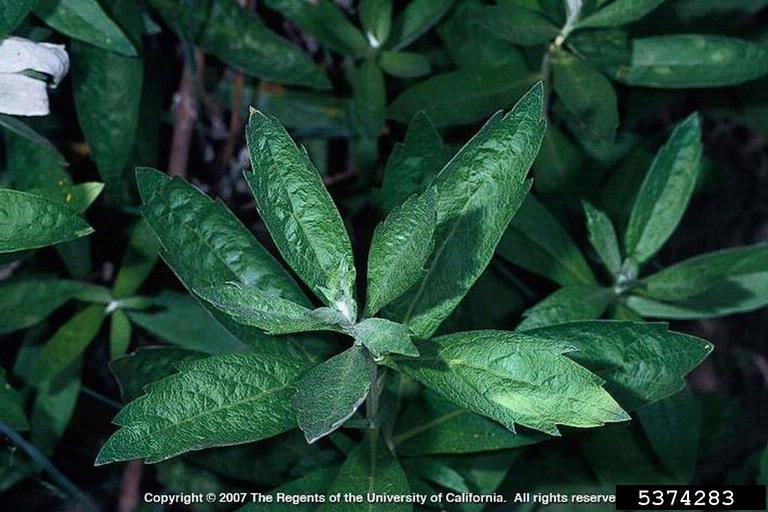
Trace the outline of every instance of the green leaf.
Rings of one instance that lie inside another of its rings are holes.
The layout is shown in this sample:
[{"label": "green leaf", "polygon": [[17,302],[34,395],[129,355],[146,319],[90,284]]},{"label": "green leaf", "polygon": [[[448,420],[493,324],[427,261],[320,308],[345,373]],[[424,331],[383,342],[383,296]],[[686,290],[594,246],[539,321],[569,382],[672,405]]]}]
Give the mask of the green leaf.
[{"label": "green leaf", "polygon": [[425,33],[433,26],[438,23],[451,6],[455,0],[414,0],[409,2],[400,14],[394,20],[388,47],[392,49],[398,50],[406,47]]},{"label": "green leaf", "polygon": [[518,325],[517,330],[523,331],[554,324],[582,320],[590,320],[600,318],[614,297],[612,290],[592,285],[571,285],[558,290],[525,312],[523,321]]},{"label": "green leaf", "polygon": [[137,222],[132,228],[128,247],[124,255],[120,269],[117,274],[113,288],[113,294],[117,299],[133,294],[139,289],[154,267],[159,256],[159,245],[156,237],[144,219]]},{"label": "green leaf", "polygon": [[567,340],[574,350],[567,356],[607,381],[604,388],[629,412],[643,405],[663,399],[681,390],[685,384],[684,377],[712,351],[712,345],[696,337],[669,331],[666,324],[616,321],[587,321],[558,325],[529,331],[524,334],[553,341]]},{"label": "green leaf", "polygon": [[137,181],[143,202],[142,212],[145,219],[159,239],[162,249],[161,255],[185,285],[193,290],[226,282],[238,282],[304,305],[310,304],[299,287],[288,273],[259,243],[233,214],[222,203],[213,201],[197,189],[179,178],[172,179],[155,170],[140,167],[137,171]]},{"label": "green leaf", "polygon": [[34,12],[48,25],[55,30],[72,38],[112,52],[127,56],[133,56],[137,55],[136,49],[120,28],[104,11],[96,0],[42,0]]},{"label": "green leaf", "polygon": [[583,169],[586,156],[583,150],[576,145],[564,132],[554,125],[548,125],[541,149],[534,166],[534,187],[536,191],[549,196],[561,196],[575,190],[581,190],[585,185]]},{"label": "green leaf", "polygon": [[351,23],[343,12],[330,0],[320,0],[316,2],[297,2],[293,0],[266,0],[265,4],[270,8],[278,11],[287,18],[296,23],[299,27],[313,35],[319,41],[330,49],[345,55],[360,57],[369,53],[370,49],[363,34]]},{"label": "green leaf", "polygon": [[185,361],[191,361],[206,358],[204,353],[172,347],[143,347],[132,353],[120,356],[109,362],[109,367],[115,377],[120,388],[121,396],[124,402],[132,401],[140,397],[144,392],[145,386],[177,372],[177,365]]},{"label": "green leaf", "polygon": [[67,369],[83,352],[94,339],[98,333],[105,317],[105,309],[103,305],[91,305],[81,310],[59,328],[43,347],[38,361],[33,372],[32,381],[39,383],[45,381]]},{"label": "green leaf", "polygon": [[[50,154],[57,167],[66,165],[66,160],[51,142],[47,139],[33,130],[26,124],[14,117],[8,115],[0,114],[0,128],[2,128],[10,133],[15,134],[23,138],[45,150]],[[15,179],[20,179],[17,175]],[[8,164],[11,167],[10,161]]]},{"label": "green leaf", "polygon": [[[334,483],[330,488],[329,494],[340,493],[344,494],[349,493],[357,495],[366,496],[370,493],[379,495],[398,496],[404,496],[410,494],[410,490],[407,477],[397,460],[388,449],[378,430],[373,430],[368,432],[360,443],[349,455],[347,459],[341,467]],[[374,504],[368,503],[355,506],[355,510],[362,510],[382,512],[409,512],[413,510],[412,505],[403,503]],[[343,503],[325,503],[318,508],[318,512],[346,512],[350,510],[350,504]]]},{"label": "green leaf", "polygon": [[637,417],[656,455],[668,471],[682,484],[690,483],[694,474],[698,454],[702,415],[701,409],[691,392],[686,389],[665,399],[641,408],[637,412]]},{"label": "green leaf", "polygon": [[381,189],[376,192],[376,202],[384,212],[388,212],[405,201],[409,197],[414,194],[420,194],[425,190],[433,178],[442,168],[449,159],[450,155],[448,148],[444,145],[440,136],[426,113],[420,112],[414,116],[409,125],[404,142],[395,144],[390,156],[385,170]]},{"label": "green leaf", "polygon": [[557,220],[536,197],[529,194],[502,238],[497,249],[498,254],[503,258],[527,270],[543,276],[561,285],[596,284],[595,278],[579,249]]},{"label": "green leaf", "polygon": [[419,111],[425,111],[436,126],[448,126],[471,123],[483,118],[504,106],[512,104],[512,99],[517,98],[533,85],[537,76],[517,63],[503,66],[488,68],[464,69],[436,75],[405,89],[388,108],[388,116],[400,122],[407,122]]},{"label": "green leaf", "polygon": [[224,354],[178,364],[178,373],[147,386],[145,395],[124,407],[113,421],[121,428],[108,439],[96,459],[96,465],[143,457],[147,463],[155,463],[185,452],[212,447],[246,443],[274,436],[295,426],[294,412],[287,402],[293,390],[293,383],[308,366],[305,359],[285,351],[282,356],[265,359],[264,354]]},{"label": "green leaf", "polygon": [[638,263],[643,263],[649,259],[660,249],[677,227],[687,206],[695,185],[701,166],[702,149],[700,124],[698,114],[693,114],[676,126],[665,145],[658,152],[635,199],[627,227],[624,242],[627,257],[633,259]]},{"label": "green leaf", "polygon": [[383,51],[379,58],[379,63],[383,71],[394,76],[404,78],[413,78],[425,75],[429,73],[431,69],[431,65],[428,59],[421,54],[413,52],[403,52]]},{"label": "green leaf", "polygon": [[365,35],[371,48],[379,48],[385,44],[390,33],[392,17],[392,0],[361,0],[359,8],[359,12],[360,20],[365,31]]},{"label": "green leaf", "polygon": [[112,314],[110,322],[110,358],[114,358],[122,355],[126,353],[131,339],[132,328],[129,319],[123,310],[117,310]]},{"label": "green leaf", "polygon": [[6,380],[6,374],[5,369],[0,367],[0,421],[17,431],[29,430],[29,423],[23,409],[23,401],[21,396]]},{"label": "green leaf", "polygon": [[559,435],[558,425],[581,427],[596,427],[606,423],[629,420],[628,416],[602,386],[604,381],[564,355],[574,350],[569,337],[540,336],[535,330],[522,333],[513,333],[501,331],[475,331],[442,336],[418,345],[421,356],[417,359],[397,362],[399,369],[455,403],[471,411],[491,418],[513,431],[517,424],[553,435]]},{"label": "green leaf", "polygon": [[546,43],[554,39],[559,34],[559,29],[540,13],[509,3],[503,3],[474,10],[471,14],[473,20],[492,34],[515,44],[525,46],[532,46]]},{"label": "green leaf", "polygon": [[4,38],[13,32],[16,27],[20,24],[29,13],[35,7],[39,0],[3,0],[0,3],[0,39]]},{"label": "green leaf", "polygon": [[[339,466],[331,466],[318,469],[299,478],[290,481],[270,491],[270,495],[275,496],[279,494],[284,495],[309,495],[329,489],[333,483],[339,470]],[[269,504],[270,511],[275,512],[314,512],[317,508],[317,504],[310,501],[303,503],[292,503],[285,501],[276,501]],[[237,510],[237,512],[258,512],[263,509],[263,506],[256,503],[249,503],[249,504]]]},{"label": "green leaf", "polygon": [[369,350],[373,356],[377,358],[389,353],[401,354],[411,356],[419,356],[418,351],[414,345],[410,342],[410,334],[406,326],[380,318],[369,318],[355,325],[352,334],[355,339]]},{"label": "green leaf", "polygon": [[642,280],[637,292],[654,299],[665,301],[678,301],[694,297],[731,278],[768,273],[768,243],[761,243],[753,245],[722,250],[704,254],[688,259],[666,268]]},{"label": "green leaf", "polygon": [[331,95],[323,93],[288,89],[280,86],[272,85],[263,85],[258,91],[257,108],[266,114],[277,118],[297,137],[347,137],[351,135],[351,130],[348,122],[347,107],[342,99]]},{"label": "green leaf", "polygon": [[658,7],[658,6],[666,0],[616,0],[611,3],[591,14],[581,19],[575,24],[575,28],[600,28],[618,26],[633,22],[645,16]]},{"label": "green leaf", "polygon": [[553,72],[553,87],[563,105],[571,112],[579,125],[599,139],[612,142],[619,123],[617,100],[615,91],[609,80],[601,73],[571,53],[564,50],[558,50],[551,56]]},{"label": "green leaf", "polygon": [[149,4],[159,11],[165,21],[186,39],[193,39],[205,51],[249,75],[272,81],[321,89],[330,88],[328,79],[303,51],[267,28],[255,14],[228,0],[212,0],[206,3],[210,8],[179,0],[150,0]]},{"label": "green leaf", "polygon": [[362,347],[354,346],[308,371],[296,385],[297,390],[291,399],[291,404],[296,411],[298,423],[309,443],[314,442],[339,428],[348,419],[352,416],[368,395],[375,366]]},{"label": "green leaf", "polygon": [[501,425],[482,416],[461,408],[427,389],[424,394],[405,410],[402,420],[397,421],[398,429],[393,437],[398,453],[409,457],[424,455],[469,453],[522,447],[548,439],[548,436],[539,432],[520,430],[516,435]]},{"label": "green leaf", "polygon": [[219,285],[197,289],[196,293],[202,298],[224,313],[233,318],[236,322],[258,328],[271,335],[331,329],[335,327],[312,315],[312,310],[296,303],[262,291],[254,287],[245,287],[235,283],[226,283]]},{"label": "green leaf", "polygon": [[592,246],[595,250],[605,266],[612,275],[617,275],[621,269],[621,256],[619,250],[618,240],[611,220],[604,212],[598,209],[586,201],[582,201],[582,205],[585,213],[587,223],[589,240]]},{"label": "green leaf", "polygon": [[37,195],[9,189],[0,189],[0,245],[0,254],[44,247],[79,238],[91,234],[93,230],[72,208]]},{"label": "green leaf", "polygon": [[168,290],[164,290],[152,300],[159,310],[151,311],[129,311],[128,315],[132,322],[165,341],[179,347],[211,354],[244,351],[245,345],[226,330],[203,308],[191,296]]},{"label": "green leaf", "polygon": [[624,69],[617,78],[629,85],[647,87],[670,88],[700,88],[729,86],[753,80],[768,73],[768,49],[766,45],[735,38],[715,35],[691,34],[679,34],[675,35],[647,37],[633,40],[631,46],[631,58],[628,69]]},{"label": "green leaf", "polygon": [[85,287],[77,281],[51,278],[28,278],[16,281],[9,281],[0,283],[0,311],[5,312],[0,318],[0,335],[33,326],[42,320],[65,303],[78,295]]},{"label": "green leaf", "polygon": [[402,295],[424,275],[424,267],[433,249],[436,220],[435,195],[432,189],[419,196],[413,196],[400,206],[392,210],[385,220],[377,226],[372,240],[368,259],[367,292],[365,315],[372,316],[385,306]]},{"label": "green leaf", "polygon": [[384,79],[381,69],[373,59],[367,59],[358,66],[349,69],[349,78],[353,88],[353,97],[351,103],[351,113],[354,127],[367,138],[375,139],[384,131],[385,123],[386,93]]},{"label": "green leaf", "polygon": [[389,313],[393,319],[400,319],[419,337],[429,337],[449,315],[482,273],[490,260],[502,234],[522,203],[531,185],[526,176],[539,148],[545,129],[545,122],[542,118],[542,86],[538,83],[505,115],[497,114],[469,141],[435,178],[430,188],[436,192],[437,227],[435,233],[435,249],[427,264],[425,277],[396,303]]},{"label": "green leaf", "polygon": [[37,384],[36,393],[31,415],[31,442],[43,452],[48,455],[53,454],[58,441],[67,429],[74,414],[81,388],[80,373],[80,362],[76,361],[62,372],[43,381]]},{"label": "green leaf", "polygon": [[73,65],[72,72],[74,97],[79,123],[101,176],[107,186],[107,197],[117,204],[130,202],[130,197],[127,170],[131,163],[138,126],[144,66],[142,59],[120,55],[88,44],[74,42],[71,48]]},{"label": "green leaf", "polygon": [[326,303],[340,311],[350,321],[355,320],[357,308],[354,297],[355,269],[350,241],[342,219],[320,177],[305,152],[301,151],[276,119],[267,117],[256,111],[252,111],[246,134],[251,158],[251,171],[246,171],[245,176],[254,196],[259,213],[283,257],[314,293]]}]

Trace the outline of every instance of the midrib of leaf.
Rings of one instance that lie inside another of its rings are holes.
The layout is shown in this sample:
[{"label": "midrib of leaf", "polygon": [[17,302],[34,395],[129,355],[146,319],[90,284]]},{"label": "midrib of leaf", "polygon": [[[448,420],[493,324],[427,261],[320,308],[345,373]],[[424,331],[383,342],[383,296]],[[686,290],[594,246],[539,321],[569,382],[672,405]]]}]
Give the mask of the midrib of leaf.
[{"label": "midrib of leaf", "polygon": [[467,413],[468,411],[461,409],[457,409],[452,411],[399,434],[393,437],[393,441],[395,445],[399,444],[426,431],[436,427],[453,419]]}]

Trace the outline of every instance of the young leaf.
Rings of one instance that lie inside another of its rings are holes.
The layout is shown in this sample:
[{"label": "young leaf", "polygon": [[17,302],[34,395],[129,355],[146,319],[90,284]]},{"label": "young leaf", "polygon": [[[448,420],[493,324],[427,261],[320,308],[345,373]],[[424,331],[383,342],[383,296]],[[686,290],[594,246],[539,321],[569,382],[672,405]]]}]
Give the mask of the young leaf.
[{"label": "young leaf", "polygon": [[32,376],[32,380],[38,383],[49,379],[67,369],[82,353],[96,336],[105,317],[105,309],[103,305],[91,305],[81,310],[57,330],[51,338],[43,347]]},{"label": "young leaf", "polygon": [[[378,430],[371,430],[365,436],[358,446],[350,453],[347,459],[341,467],[335,481],[331,487],[329,494],[340,493],[344,494],[348,493],[365,496],[370,493],[393,496],[404,496],[409,494],[410,490],[407,477],[397,460],[388,449]],[[367,505],[361,508],[369,510],[379,510],[383,512],[409,512],[413,509],[411,504],[393,503],[391,504]],[[325,503],[318,508],[318,512],[346,512],[350,510],[350,505],[343,503]]]},{"label": "young leaf", "polygon": [[503,66],[490,68],[462,69],[433,76],[406,89],[392,102],[387,111],[389,117],[403,123],[408,122],[419,111],[425,111],[436,126],[450,126],[471,123],[479,120],[498,110],[499,105],[510,105],[510,98],[517,98],[533,85],[537,75],[517,63]]},{"label": "young leaf", "polygon": [[681,390],[685,384],[684,376],[705,359],[712,349],[712,345],[696,337],[668,331],[666,324],[613,321],[589,321],[564,324],[529,331],[524,334],[551,341],[567,340],[574,350],[567,356],[606,380],[605,389],[629,412],[643,405],[665,398]]},{"label": "young leaf", "polygon": [[112,421],[121,428],[108,439],[98,455],[95,464],[99,465],[130,459],[143,458],[149,463],[155,463],[185,452],[212,447],[246,443],[274,436],[295,426],[295,413],[287,403],[295,381],[308,365],[306,360],[286,350],[279,358],[274,353],[269,359],[258,353],[216,355],[203,359],[178,363],[178,373],[149,385],[145,395],[125,406]]},{"label": "young leaf", "polygon": [[125,253],[113,287],[113,295],[117,298],[125,297],[136,292],[153,269],[159,256],[159,245],[156,237],[145,220],[141,219],[132,228],[128,247]]},{"label": "young leaf", "polygon": [[80,371],[80,361],[77,360],[62,372],[43,381],[38,383],[36,387],[36,394],[30,418],[31,422],[31,442],[47,455],[51,455],[54,451],[59,440],[68,427],[74,414],[81,388]]},{"label": "young leaf", "polygon": [[320,177],[306,154],[301,151],[276,119],[268,117],[252,110],[246,133],[251,160],[251,170],[244,174],[253,193],[259,213],[283,257],[309,287],[330,306],[340,310],[349,321],[355,320],[357,307],[354,297],[355,273],[351,244],[342,219]]},{"label": "young leaf", "polygon": [[44,247],[82,237],[92,233],[93,229],[70,207],[37,195],[9,189],[0,189],[0,204],[4,205],[0,211],[0,254]]},{"label": "young leaf", "polygon": [[609,80],[601,73],[571,53],[561,49],[553,53],[551,58],[553,71],[553,87],[563,105],[573,113],[574,117],[583,128],[599,139],[609,142],[614,140],[616,129],[619,123],[616,94]]},{"label": "young leaf", "polygon": [[297,390],[291,399],[291,404],[296,411],[298,423],[308,442],[312,443],[339,428],[346,420],[350,418],[365,400],[370,388],[372,371],[375,366],[362,347],[355,346],[308,371],[296,385]]},{"label": "young leaf", "polygon": [[390,33],[392,13],[392,0],[361,0],[359,8],[360,14],[360,20],[365,31],[365,34],[369,44],[373,48],[379,48],[385,44]]},{"label": "young leaf", "polygon": [[424,266],[432,252],[436,220],[435,199],[434,191],[430,190],[419,196],[413,196],[400,206],[390,212],[387,218],[375,230],[368,258],[367,292],[365,316],[372,316],[385,306],[403,294],[424,275]]},{"label": "young leaf", "polygon": [[29,429],[29,423],[23,409],[23,401],[21,396],[6,380],[6,373],[4,368],[0,368],[0,421],[17,431],[21,431]]},{"label": "young leaf", "polygon": [[159,310],[151,311],[131,311],[127,313],[132,322],[164,341],[180,347],[212,354],[245,351],[245,345],[221,326],[216,320],[189,295],[168,290],[164,290],[152,300]]},{"label": "young leaf", "polygon": [[677,34],[636,39],[632,40],[631,59],[628,69],[623,70],[616,78],[632,86],[667,88],[696,88],[729,86],[753,80],[768,73],[768,48],[763,44],[740,39],[714,35],[692,34]]},{"label": "young leaf", "polygon": [[552,40],[558,35],[559,29],[540,13],[509,3],[501,3],[497,5],[476,9],[471,14],[475,22],[494,35],[518,45],[527,46],[540,45]]},{"label": "young leaf", "polygon": [[233,318],[236,322],[246,325],[257,327],[272,335],[321,330],[335,328],[323,321],[313,316],[311,310],[291,301],[264,292],[255,287],[244,287],[236,283],[226,283],[210,287],[200,288],[195,291],[200,297],[214,305],[218,309]]},{"label": "young leaf", "polygon": [[582,320],[590,320],[600,318],[614,297],[612,290],[592,285],[572,285],[560,289],[523,313],[524,319],[518,326],[516,330],[523,331],[554,324]]},{"label": "young leaf", "polygon": [[676,126],[666,143],[658,152],[635,199],[626,231],[624,242],[627,257],[641,264],[651,258],[663,245],[676,228],[680,221],[687,206],[700,170],[702,153],[701,132],[698,114],[693,114]]},{"label": "young leaf", "polygon": [[379,63],[383,71],[394,76],[404,78],[413,78],[422,76],[428,74],[432,68],[428,58],[419,53],[411,52],[403,52],[383,51],[379,58]]},{"label": "young leaf", "polygon": [[407,4],[403,11],[395,19],[392,28],[388,47],[395,50],[405,48],[439,22],[455,0],[413,0]]},{"label": "young leaf", "polygon": [[351,112],[353,119],[353,126],[365,136],[371,139],[375,139],[383,132],[385,123],[386,93],[384,79],[381,69],[374,59],[367,59],[358,66],[349,70],[349,76],[354,92],[351,104]]},{"label": "young leaf", "polygon": [[365,38],[357,28],[352,24],[341,10],[330,0],[320,0],[316,2],[297,2],[293,0],[266,0],[265,4],[270,8],[278,11],[287,18],[296,23],[299,27],[313,35],[317,40],[330,49],[345,55],[356,57],[365,56],[370,50]]},{"label": "young leaf", "polygon": [[48,278],[29,278],[17,281],[9,281],[0,283],[0,310],[4,313],[0,318],[0,335],[29,327],[41,321],[51,313],[83,291],[86,286],[78,281]]},{"label": "young leaf", "polygon": [[501,239],[497,251],[502,258],[562,285],[596,284],[596,280],[582,254],[569,235],[545,206],[532,195],[528,195],[520,209]]},{"label": "young leaf", "polygon": [[618,26],[627,24],[635,21],[647,15],[666,0],[616,0],[606,6],[589,15],[584,17],[575,24],[575,28],[601,28]]},{"label": "young leaf", "polygon": [[559,338],[539,336],[536,331],[513,333],[501,331],[474,331],[439,337],[418,345],[421,355],[418,359],[398,361],[399,369],[460,406],[493,419],[513,431],[518,424],[553,435],[559,435],[557,424],[580,427],[592,427],[630,419],[602,386],[604,381],[564,355],[574,350],[565,336]]},{"label": "young leaf", "polygon": [[621,257],[617,237],[612,223],[609,217],[602,211],[585,201],[581,201],[586,217],[590,243],[595,250],[605,266],[613,276],[617,275],[621,269]]},{"label": "young leaf", "polygon": [[71,47],[73,88],[78,119],[101,177],[107,185],[107,197],[117,204],[129,202],[130,198],[127,171],[134,153],[134,143],[137,135],[144,63],[142,59],[120,55],[84,43],[74,42]]},{"label": "young leaf", "polygon": [[285,269],[259,243],[233,214],[222,203],[213,201],[197,189],[179,178],[172,179],[155,170],[140,167],[137,171],[137,182],[143,202],[142,212],[145,219],[159,239],[162,249],[161,255],[186,286],[193,290],[226,282],[238,282],[304,305],[310,305],[304,294]]},{"label": "young leaf", "polygon": [[448,148],[444,145],[440,136],[426,113],[420,112],[414,116],[409,125],[404,142],[395,144],[386,166],[381,189],[376,192],[376,199],[378,204],[384,212],[388,212],[405,201],[409,197],[414,194],[421,194],[427,187],[433,178],[451,157]]},{"label": "young leaf", "polygon": [[513,433],[499,424],[484,417],[457,406],[433,392],[425,390],[424,394],[407,409],[398,425],[399,429],[392,438],[398,453],[411,457],[425,455],[470,453],[474,452],[518,448],[546,440],[551,437],[539,432],[529,431]]},{"label": "young leaf", "polygon": [[535,86],[505,115],[497,114],[469,141],[435,178],[430,188],[436,192],[437,224],[435,238],[435,249],[427,264],[425,277],[393,305],[392,316],[409,326],[417,337],[429,337],[452,311],[482,273],[489,262],[502,234],[522,203],[530,186],[526,176],[538,151],[545,129],[545,122],[542,118],[542,85]]},{"label": "young leaf", "polygon": [[117,310],[112,314],[110,322],[110,332],[109,336],[110,344],[110,358],[113,359],[126,353],[131,340],[132,328],[131,324],[125,312],[121,310]]},{"label": "young leaf", "polygon": [[97,0],[44,0],[35,8],[35,13],[48,25],[55,30],[72,38],[112,52],[127,56],[136,56],[137,52],[132,43],[118,26],[103,10]]},{"label": "young leaf", "polygon": [[393,353],[411,356],[419,356],[418,351],[410,340],[410,334],[407,328],[403,325],[380,318],[369,318],[355,325],[352,334],[355,339],[369,350],[374,357],[380,357],[388,353]]}]

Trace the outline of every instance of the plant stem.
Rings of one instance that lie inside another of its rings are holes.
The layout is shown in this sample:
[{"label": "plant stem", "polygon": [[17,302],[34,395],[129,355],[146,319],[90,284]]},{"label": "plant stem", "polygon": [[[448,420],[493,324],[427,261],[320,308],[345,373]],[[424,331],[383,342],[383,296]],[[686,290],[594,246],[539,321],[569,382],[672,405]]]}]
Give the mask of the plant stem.
[{"label": "plant stem", "polygon": [[366,403],[366,414],[369,424],[369,428],[373,429],[378,428],[378,421],[377,416],[379,409],[379,399],[381,391],[381,386],[384,374],[380,374],[378,365],[375,365],[371,373],[371,384],[367,402]]},{"label": "plant stem", "polygon": [[204,68],[204,57],[202,51],[198,48],[194,48],[194,59],[186,58],[182,74],[182,78],[175,98],[176,106],[170,156],[168,167],[168,175],[186,177],[188,165],[190,145],[198,115],[197,101],[198,97],[198,88],[201,87]]}]

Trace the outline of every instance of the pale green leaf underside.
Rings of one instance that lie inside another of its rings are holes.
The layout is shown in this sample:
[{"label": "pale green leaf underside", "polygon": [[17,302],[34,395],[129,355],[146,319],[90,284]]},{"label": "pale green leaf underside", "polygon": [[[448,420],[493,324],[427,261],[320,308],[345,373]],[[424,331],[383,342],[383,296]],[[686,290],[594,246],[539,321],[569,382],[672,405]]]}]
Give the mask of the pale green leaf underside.
[{"label": "pale green leaf underside", "polygon": [[666,0],[615,0],[615,1],[600,9],[596,12],[583,18],[576,23],[576,28],[601,28],[618,26],[630,23],[644,17]]},{"label": "pale green leaf underside", "polygon": [[585,201],[582,204],[587,220],[588,235],[590,243],[597,253],[603,263],[612,275],[617,275],[621,268],[621,256],[617,236],[611,220],[606,214],[589,203]]},{"label": "pale green leaf underside", "polygon": [[411,341],[409,332],[407,327],[401,324],[380,318],[369,318],[355,325],[352,334],[355,339],[362,344],[376,357],[389,353],[393,353],[411,356],[418,356],[418,351]]}]

